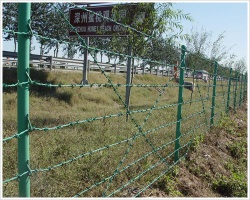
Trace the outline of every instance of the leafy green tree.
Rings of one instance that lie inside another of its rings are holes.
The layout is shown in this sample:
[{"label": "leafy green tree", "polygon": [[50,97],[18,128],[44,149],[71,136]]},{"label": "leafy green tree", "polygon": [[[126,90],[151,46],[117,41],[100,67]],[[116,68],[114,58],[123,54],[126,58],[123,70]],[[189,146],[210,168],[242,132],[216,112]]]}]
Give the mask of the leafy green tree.
[{"label": "leafy green tree", "polygon": [[[108,43],[110,42],[111,38],[109,37],[89,37],[89,45],[92,47],[94,47],[98,49],[108,49]],[[99,52],[101,58],[101,62],[103,62],[103,56],[105,55],[103,51],[95,50],[97,51],[93,51],[90,53],[93,53],[96,57]]]},{"label": "leafy green tree", "polygon": [[[13,3],[3,3],[3,20],[2,25],[3,29],[10,30],[12,30],[16,32],[18,31],[18,20],[17,18],[18,8],[17,4]],[[18,35],[14,34],[10,32],[6,33],[5,32],[3,33],[4,39],[5,41],[9,41],[13,39],[14,45],[14,52],[16,52],[17,48],[17,43]]]},{"label": "leafy green tree", "polygon": [[[45,37],[54,38],[59,41],[67,40],[69,39],[67,29],[68,31],[68,25],[63,16],[62,18],[62,13],[68,18],[68,14],[69,8],[72,5],[68,3],[31,3],[31,25],[33,32],[37,34]],[[16,32],[18,31],[18,3],[3,3],[3,28],[8,30],[12,30]],[[36,39],[40,44],[40,54],[48,53],[54,47],[54,56],[58,56],[59,49],[61,44],[60,42],[52,41],[45,39],[41,37],[36,37]],[[4,40],[13,40],[15,47],[14,51],[16,51],[16,47],[18,35],[11,33],[4,33]],[[59,8],[57,10],[55,6]],[[62,12],[60,13],[59,10]]]},{"label": "leafy green tree", "polygon": [[[44,36],[50,36],[50,32],[52,31],[53,23],[54,22],[49,19],[50,15],[49,13],[51,12],[53,8],[51,3],[32,3],[31,6],[31,11],[32,21],[31,23],[32,27],[36,34]],[[36,39],[40,44],[40,55],[43,55],[47,46],[48,44],[49,46],[49,42],[48,40],[41,37],[36,37]]]},{"label": "leafy green tree", "polygon": [[[69,40],[68,31],[66,30],[69,30],[69,26],[67,22],[66,21],[69,17],[68,15],[70,4],[66,3],[54,3],[47,17],[46,22],[51,23],[50,30],[48,33],[48,37],[55,39],[57,39],[55,41],[51,41],[46,45],[47,49],[47,51],[50,51],[53,47],[54,51],[54,57],[58,57],[59,50],[63,42],[61,41],[65,41]],[[71,47],[67,48],[67,49],[71,49]]]},{"label": "leafy green tree", "polygon": [[[18,32],[18,3],[4,3],[3,6],[3,28],[6,30],[10,30],[16,32]],[[14,51],[15,53],[17,49],[18,35],[11,32],[7,32],[7,33],[4,32],[4,40],[9,41],[13,40],[14,44]],[[31,10],[34,13],[38,13],[36,12],[40,11],[33,6],[37,4],[30,4],[32,5]],[[33,39],[32,36],[30,36],[31,40],[31,50],[35,49],[32,46]],[[37,19],[33,19],[34,21],[38,21]],[[40,8],[40,6],[37,6],[37,8]],[[41,5],[43,5],[42,3]]]},{"label": "leafy green tree", "polygon": [[[135,4],[123,4],[115,6],[114,10],[114,17],[118,22],[121,11],[126,11],[127,16],[119,21],[123,24],[127,24],[138,31],[134,31],[130,29],[128,30],[129,36],[129,43],[132,47],[132,51],[134,56],[141,57],[145,57],[145,56],[154,60],[164,61],[169,60],[174,60],[174,58],[169,59],[172,56],[162,55],[168,51],[172,55],[177,55],[175,48],[170,45],[171,42],[179,36],[186,38],[188,36],[179,34],[175,35],[170,35],[169,32],[173,32],[174,28],[176,30],[182,31],[182,27],[179,22],[179,20],[184,19],[192,21],[190,15],[182,13],[182,11],[178,10],[174,10],[171,3],[138,3],[134,9]],[[147,64],[150,64],[152,68],[153,66],[151,62]],[[125,40],[120,38],[120,41]],[[167,41],[171,41],[167,44]],[[119,44],[123,44],[122,42]]]},{"label": "leafy green tree", "polygon": [[[125,9],[128,17],[118,21],[121,23],[128,24],[143,34],[129,30],[129,39],[122,37],[114,36],[106,38],[96,38],[90,43],[98,48],[116,52],[123,54],[127,54],[127,47],[129,43],[132,44],[133,54],[135,56],[141,57],[146,55],[151,56],[148,52],[155,48],[154,45],[159,46],[156,42],[152,40],[170,32],[174,27],[180,29],[181,27],[177,20],[184,19],[191,20],[190,16],[182,13],[181,11],[173,11],[171,3],[139,3],[136,10],[131,8],[131,4],[116,5],[114,9],[114,19],[116,14],[119,19],[119,9]],[[57,40],[48,40],[41,37],[36,37],[36,39],[40,45],[40,54],[42,55],[47,53],[54,48],[54,56],[58,56],[59,49],[62,47],[68,57],[73,57],[81,48],[75,48],[74,44],[79,44],[83,43],[76,38],[68,38],[68,32],[69,26],[65,18],[68,19],[69,8],[73,5],[70,3],[32,3],[31,5],[32,17],[31,26],[34,33],[50,38],[54,38]],[[6,29],[17,31],[17,19],[18,15],[17,10],[18,3],[3,3],[3,28]],[[17,35],[10,33],[4,34],[5,40],[14,40],[15,50],[16,52]],[[118,62],[125,60],[124,56],[120,56],[112,54],[106,53],[109,59],[113,59],[118,60]],[[66,41],[64,40],[71,42],[67,46],[60,41]],[[102,59],[104,52],[98,52],[95,53],[100,53]],[[143,12],[146,17],[143,21],[142,19]],[[132,18],[128,16],[135,16]]]},{"label": "leafy green tree", "polygon": [[111,58],[115,60],[114,62],[115,64],[117,59],[119,60],[118,63],[121,63],[127,59],[127,58],[122,55],[124,55],[128,53],[128,38],[124,37],[122,38],[114,36],[115,37],[112,37],[108,44],[108,50],[112,52],[116,52],[120,54],[121,55],[109,54],[108,53],[109,61]]},{"label": "leafy green tree", "polygon": [[[147,57],[149,57],[153,60],[168,64],[170,64],[177,63],[175,62],[179,59],[180,55],[176,47],[174,46],[167,40],[162,37],[160,37],[158,38],[152,39],[149,47],[147,53]],[[157,64],[151,64],[151,67],[153,67]]]}]

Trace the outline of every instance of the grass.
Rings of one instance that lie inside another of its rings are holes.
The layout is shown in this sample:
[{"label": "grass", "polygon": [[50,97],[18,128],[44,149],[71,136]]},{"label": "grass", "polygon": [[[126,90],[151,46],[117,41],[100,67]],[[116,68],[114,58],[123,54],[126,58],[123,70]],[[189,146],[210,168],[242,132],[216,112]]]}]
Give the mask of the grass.
[{"label": "grass", "polygon": [[161,189],[161,191],[162,191],[168,195],[166,196],[177,197],[185,197],[185,193],[184,195],[180,190],[179,192],[178,186],[178,182],[176,178],[177,175],[178,177],[179,171],[179,167],[177,166],[175,166],[172,171],[168,172],[160,181],[158,181],[157,185],[154,186]]},{"label": "grass", "polygon": [[247,139],[246,124],[246,117],[247,115],[241,112],[242,113],[237,113],[229,118],[225,116],[222,118],[218,126],[221,130],[225,130],[232,138],[231,141],[226,144],[226,147],[234,162],[226,162],[224,167],[230,172],[231,176],[226,176],[220,175],[217,179],[212,182],[212,188],[225,196],[232,197],[247,197],[247,142],[246,137]]},{"label": "grass", "polygon": [[[134,196],[129,191],[136,189],[142,189],[151,183],[161,173],[166,170],[167,164],[173,162],[173,156],[169,156],[166,163],[155,164],[161,159],[167,156],[174,151],[177,111],[178,87],[170,86],[176,84],[167,77],[157,77],[153,75],[136,75],[133,81],[134,84],[170,84],[159,98],[159,91],[152,87],[132,87],[131,91],[130,108],[133,112],[126,122],[126,111],[122,102],[112,88],[101,87],[85,88],[55,88],[31,86],[30,97],[30,120],[33,127],[41,128],[58,126],[71,122],[114,114],[123,113],[123,116],[108,117],[64,128],[60,128],[50,131],[31,131],[30,136],[30,161],[32,169],[45,169],[81,155],[82,158],[48,171],[33,173],[31,177],[31,197],[71,197],[82,191],[87,190],[80,197],[101,197],[105,191],[107,195],[114,193],[115,197]],[[181,130],[182,135],[180,142],[182,146],[194,138],[200,133],[208,130],[210,124],[212,87],[208,92],[208,84],[198,82],[199,86],[191,97],[191,91],[184,89],[183,101],[188,103],[183,104],[182,117],[183,115]],[[15,88],[5,88],[3,92],[3,139],[17,132],[17,96]],[[47,72],[31,70],[31,79],[44,83],[63,84],[79,84],[82,77],[82,73],[58,71]],[[17,140],[13,139],[3,144],[3,181],[17,175]],[[18,186],[17,181],[12,181],[3,185],[3,197],[18,197]],[[215,123],[218,123],[225,106],[223,96],[216,98],[215,117]],[[16,83],[16,71],[4,69],[3,83]],[[89,73],[88,77],[89,83],[107,83],[106,78],[100,73]],[[127,78],[122,74],[107,74],[113,83],[125,84]],[[116,87],[117,91],[122,99],[125,100],[125,87]],[[144,109],[150,109],[153,105],[164,108],[145,112]],[[228,87],[217,87],[217,92],[221,94]],[[144,134],[135,137],[135,134],[139,134],[138,125]],[[185,148],[180,151],[180,156],[187,150]],[[114,175],[108,182],[104,179]],[[147,171],[151,166],[155,166],[152,170]],[[115,170],[122,170],[117,174]],[[193,101],[190,105],[189,101]],[[131,181],[134,177],[135,181]]]}]

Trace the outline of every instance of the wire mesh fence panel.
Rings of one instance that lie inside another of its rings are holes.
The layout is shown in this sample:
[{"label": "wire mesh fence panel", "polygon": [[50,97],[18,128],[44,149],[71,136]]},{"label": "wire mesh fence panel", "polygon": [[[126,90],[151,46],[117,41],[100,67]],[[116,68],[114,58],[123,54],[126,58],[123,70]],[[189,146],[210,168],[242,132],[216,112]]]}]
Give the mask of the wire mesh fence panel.
[{"label": "wire mesh fence panel", "polygon": [[[30,190],[27,186],[27,196],[40,197],[135,197],[142,194],[176,165],[185,158],[193,141],[198,135],[203,134],[219,121],[221,115],[229,109],[237,109],[244,99],[246,78],[235,78],[231,76],[220,78],[216,71],[210,73],[203,79],[185,78],[184,71],[187,67],[185,63],[186,57],[190,52],[183,46],[169,44],[178,59],[178,63],[172,62],[164,62],[149,56],[142,56],[134,51],[131,55],[127,50],[132,41],[130,37],[125,37],[121,40],[116,41],[117,48],[109,49],[107,44],[101,48],[93,43],[87,44],[85,39],[70,22],[69,18],[59,4],[53,4],[53,12],[59,13],[66,25],[75,31],[75,35],[78,42],[62,38],[55,38],[39,34],[28,19],[28,31],[12,30],[3,30],[4,34],[10,33],[16,36],[26,36],[29,41],[32,37],[47,43],[58,44],[88,50],[91,57],[98,68],[99,72],[88,73],[88,82],[82,82],[82,74],[62,71],[37,70],[30,67],[24,72],[20,72],[21,65],[16,69],[4,69],[3,86],[3,197],[20,197],[20,187],[25,187],[24,177],[31,182]],[[109,73],[101,64],[101,57],[96,56],[96,52],[106,54],[123,60],[129,66],[129,61],[133,62],[131,69],[133,69],[135,60],[142,63],[147,63],[151,65],[150,71],[156,69],[156,74],[139,74],[132,70],[132,79],[128,82],[128,73]],[[154,43],[155,37],[131,26],[120,22],[101,14],[80,6],[81,12],[104,21],[108,20],[117,25],[136,33],[136,39],[151,39]],[[28,88],[29,96],[28,106],[29,110],[24,119],[26,127],[21,131],[17,129],[17,107],[21,107],[24,101],[17,101],[16,96],[18,89]],[[29,159],[25,160],[25,170],[19,174],[20,150],[17,143],[25,136],[29,136],[28,147]],[[174,68],[172,76],[155,76],[160,73],[159,66],[163,75]],[[26,80],[22,80],[17,75],[22,73]],[[171,68],[167,72],[163,72],[167,67]],[[79,7],[72,3],[75,8]],[[29,63],[29,59],[24,60]]]}]

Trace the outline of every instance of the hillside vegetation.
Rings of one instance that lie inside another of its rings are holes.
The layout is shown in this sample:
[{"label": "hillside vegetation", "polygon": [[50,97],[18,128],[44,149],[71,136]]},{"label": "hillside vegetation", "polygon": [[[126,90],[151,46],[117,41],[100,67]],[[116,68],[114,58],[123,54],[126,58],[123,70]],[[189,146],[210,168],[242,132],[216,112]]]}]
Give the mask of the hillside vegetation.
[{"label": "hillside vegetation", "polygon": [[[212,89],[210,81],[206,83],[199,81],[195,82],[198,86],[192,95],[190,90],[184,89],[180,145],[180,165],[174,162],[178,97],[178,85],[168,77],[149,75],[134,75],[133,84],[142,84],[143,87],[131,87],[130,114],[127,121],[126,116],[127,112],[124,106],[126,87],[117,85],[109,87],[100,86],[86,87],[39,86],[32,83],[30,90],[30,123],[34,129],[30,134],[30,166],[33,171],[31,175],[31,197],[71,197],[76,195],[82,197],[99,197],[103,196],[128,197],[136,195],[140,190],[145,190],[138,196],[246,196],[246,107],[239,115],[229,118],[224,115],[226,103],[227,81],[219,81],[217,92],[214,120],[218,127],[213,127],[209,135],[204,135],[209,129],[210,124]],[[17,133],[17,98],[16,87],[3,88],[3,139]],[[52,84],[79,84],[82,78],[82,73],[64,70],[50,72],[31,70],[31,80],[38,82]],[[15,138],[3,143],[3,181],[17,175],[17,139]],[[18,197],[18,181],[11,181],[3,185],[3,197]],[[3,68],[3,83],[17,83],[15,68]],[[90,73],[88,77],[89,83],[109,83],[104,75],[100,73]],[[113,84],[126,84],[126,74],[106,74]],[[167,87],[149,87],[153,84],[159,84]],[[220,166],[224,169],[216,171],[212,166]],[[239,120],[243,128],[238,128],[235,124]],[[203,187],[200,193],[196,193],[197,187]],[[223,146],[219,145],[220,139],[224,139]],[[198,186],[199,179],[203,180],[202,185]],[[241,189],[237,190],[238,183],[242,184]],[[233,95],[229,104],[233,105]],[[191,150],[192,154],[185,154]],[[224,163],[218,164],[223,159]]]},{"label": "hillside vegetation", "polygon": [[236,112],[238,113],[231,112],[229,116],[223,116],[218,125],[205,134],[202,134],[196,137],[187,158],[183,161],[170,172],[163,177],[152,189],[148,190],[144,196],[161,197],[241,197],[247,197],[248,195],[247,191],[248,187],[247,180],[248,175],[247,160],[247,104],[245,104]]}]

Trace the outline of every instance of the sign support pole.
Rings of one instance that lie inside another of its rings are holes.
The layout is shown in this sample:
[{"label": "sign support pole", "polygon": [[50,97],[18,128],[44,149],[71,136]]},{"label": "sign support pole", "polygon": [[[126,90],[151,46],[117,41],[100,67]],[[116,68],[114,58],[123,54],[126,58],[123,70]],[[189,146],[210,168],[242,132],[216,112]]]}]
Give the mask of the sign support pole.
[{"label": "sign support pole", "polygon": [[89,41],[89,37],[86,37],[85,40],[86,47],[84,51],[84,56],[83,71],[83,78],[81,84],[88,84],[87,76],[87,72],[88,58],[88,53]]}]

